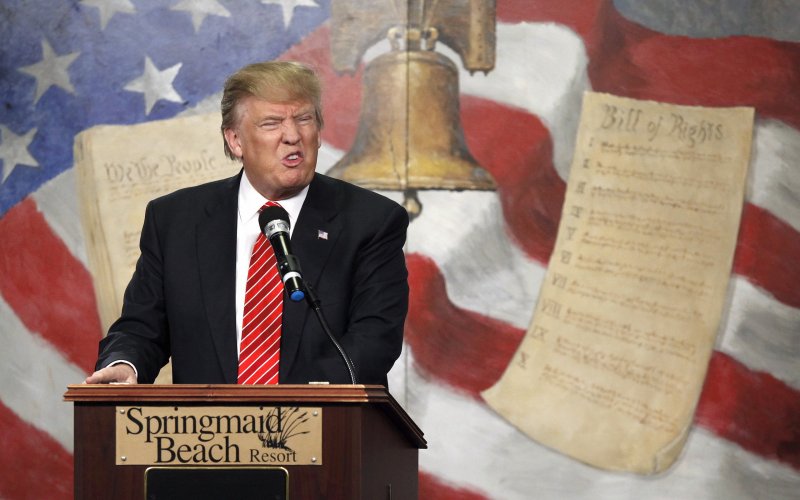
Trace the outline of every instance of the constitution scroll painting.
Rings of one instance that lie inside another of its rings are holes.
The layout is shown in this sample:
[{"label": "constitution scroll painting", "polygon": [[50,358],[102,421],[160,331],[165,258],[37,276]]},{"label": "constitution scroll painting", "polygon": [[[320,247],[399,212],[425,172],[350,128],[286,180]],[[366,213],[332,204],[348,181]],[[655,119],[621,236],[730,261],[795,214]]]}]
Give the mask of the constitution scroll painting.
[{"label": "constitution scroll painting", "polygon": [[138,245],[147,201],[181,188],[234,175],[242,165],[226,158],[223,152],[218,113],[182,117],[133,125],[106,125],[94,127],[79,134],[74,145],[78,187],[81,201],[81,216],[87,243],[87,250],[103,331],[120,315],[124,290],[134,270],[139,253]]},{"label": "constitution scroll painting", "polygon": [[482,395],[492,408],[526,434],[544,445],[599,468],[649,474],[666,470],[679,455],[689,431],[710,358],[725,301],[739,225],[750,154],[754,113],[752,108],[701,108],[635,100],[591,92],[584,95],[583,110],[557,240],[529,329],[501,378]]}]

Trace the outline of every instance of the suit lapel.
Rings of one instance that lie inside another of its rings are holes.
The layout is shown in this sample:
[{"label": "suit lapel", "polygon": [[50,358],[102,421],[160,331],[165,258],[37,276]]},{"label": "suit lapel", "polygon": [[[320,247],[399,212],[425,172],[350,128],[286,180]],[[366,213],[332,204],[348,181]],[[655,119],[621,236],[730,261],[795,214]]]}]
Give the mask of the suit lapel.
[{"label": "suit lapel", "polygon": [[[339,202],[339,191],[322,176],[315,175],[293,231],[291,241],[292,250],[300,261],[304,280],[316,289],[322,278],[322,271],[341,231],[340,225],[337,219]],[[307,302],[293,302],[285,299],[284,305],[280,371],[283,376],[289,373],[296,357],[305,325],[313,313]]]},{"label": "suit lapel", "polygon": [[228,179],[216,197],[209,200],[205,207],[206,217],[198,222],[196,233],[197,239],[196,244],[204,305],[210,331],[223,374],[226,383],[236,383],[238,370],[236,336],[235,293],[238,186],[242,172],[238,176]]}]

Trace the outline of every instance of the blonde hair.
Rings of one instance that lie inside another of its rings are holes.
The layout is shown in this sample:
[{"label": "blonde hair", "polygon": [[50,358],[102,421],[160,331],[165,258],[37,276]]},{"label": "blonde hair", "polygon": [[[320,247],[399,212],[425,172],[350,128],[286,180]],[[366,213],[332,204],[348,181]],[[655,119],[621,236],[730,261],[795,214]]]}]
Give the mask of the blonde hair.
[{"label": "blonde hair", "polygon": [[236,159],[224,138],[225,130],[234,128],[238,123],[237,105],[246,97],[253,96],[275,103],[286,103],[298,101],[308,101],[314,105],[317,124],[322,129],[323,123],[321,107],[321,84],[315,72],[308,66],[299,62],[285,61],[268,61],[245,66],[228,78],[225,83],[221,104],[223,144],[226,156],[232,159]]}]

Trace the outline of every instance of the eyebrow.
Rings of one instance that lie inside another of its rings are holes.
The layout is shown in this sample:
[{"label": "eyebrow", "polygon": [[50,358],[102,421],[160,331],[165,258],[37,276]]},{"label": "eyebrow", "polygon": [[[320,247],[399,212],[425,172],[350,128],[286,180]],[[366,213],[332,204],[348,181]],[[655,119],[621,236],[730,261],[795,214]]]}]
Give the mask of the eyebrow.
[{"label": "eyebrow", "polygon": [[315,111],[313,107],[308,107],[310,108],[300,110],[292,116],[295,117],[299,117],[304,115],[311,114],[313,115]]},{"label": "eyebrow", "polygon": [[[258,122],[271,121],[275,120],[279,121],[283,121],[286,117],[283,115],[270,114],[262,117],[258,119]],[[289,117],[296,118],[304,116],[309,114],[313,115],[315,111],[313,108],[311,108],[300,110]]]}]

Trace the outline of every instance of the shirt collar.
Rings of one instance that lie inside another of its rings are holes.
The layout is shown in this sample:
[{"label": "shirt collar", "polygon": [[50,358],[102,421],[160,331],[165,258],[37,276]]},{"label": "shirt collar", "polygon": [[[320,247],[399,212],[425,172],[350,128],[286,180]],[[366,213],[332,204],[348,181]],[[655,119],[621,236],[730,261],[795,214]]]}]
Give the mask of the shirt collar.
[{"label": "shirt collar", "polygon": [[[247,176],[246,172],[244,172],[241,179],[238,196],[238,211],[240,223],[249,224],[252,219],[257,219],[260,208],[269,200],[261,195],[252,185]],[[309,186],[305,186],[297,195],[277,202],[286,210],[289,215],[290,229],[290,234],[293,230],[301,209],[308,192]]]}]

